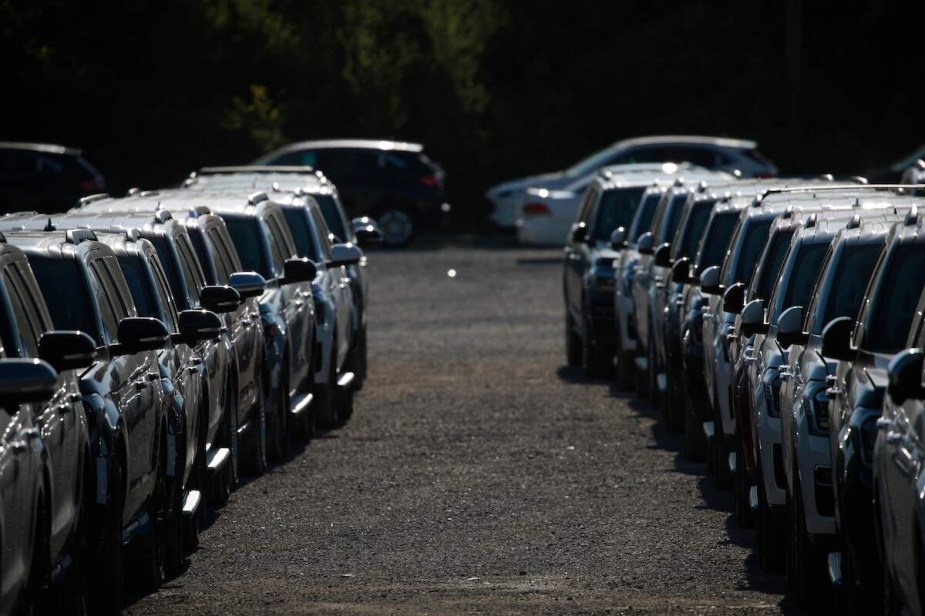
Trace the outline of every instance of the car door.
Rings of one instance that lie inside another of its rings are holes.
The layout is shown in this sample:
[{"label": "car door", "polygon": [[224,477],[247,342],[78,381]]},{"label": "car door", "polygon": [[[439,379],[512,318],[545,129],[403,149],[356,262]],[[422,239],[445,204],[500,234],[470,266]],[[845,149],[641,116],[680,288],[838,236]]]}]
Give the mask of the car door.
[{"label": "car door", "polygon": [[[35,427],[40,431],[47,457],[46,464],[50,470],[51,530],[50,543],[52,557],[57,557],[74,531],[79,520],[83,471],[82,464],[88,438],[86,418],[82,410],[81,400],[73,370],[58,373],[58,388],[46,405],[34,407],[37,413],[34,417]],[[35,301],[38,291],[37,287],[28,284],[21,263],[13,262],[5,267],[2,275],[15,320],[23,357],[38,358],[38,340],[42,333],[52,328],[45,309]]]},{"label": "car door", "polygon": [[[123,524],[128,523],[141,508],[152,491],[157,470],[156,459],[157,413],[154,406],[160,402],[160,379],[154,352],[112,355],[108,371],[111,397],[124,423],[128,445],[126,465],[126,491]],[[127,316],[134,316],[134,304],[126,305],[126,299],[121,297],[106,260],[113,260],[112,267],[119,268],[114,257],[100,256],[88,260],[88,271],[92,295],[99,310],[106,344],[111,345],[118,343],[118,321]]]}]

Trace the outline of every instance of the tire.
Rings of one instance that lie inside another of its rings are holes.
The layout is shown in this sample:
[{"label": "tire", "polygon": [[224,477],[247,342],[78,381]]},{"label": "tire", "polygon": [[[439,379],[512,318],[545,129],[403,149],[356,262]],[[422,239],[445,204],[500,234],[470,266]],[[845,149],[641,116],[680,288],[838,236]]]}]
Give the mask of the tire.
[{"label": "tire", "polygon": [[741,528],[751,528],[754,523],[754,517],[750,502],[750,493],[751,485],[750,478],[745,463],[745,459],[741,443],[738,443],[736,457],[737,459],[735,473],[733,479],[733,487],[735,499],[735,517],[737,525]]},{"label": "tire", "polygon": [[408,209],[402,206],[386,206],[379,209],[376,219],[383,233],[383,246],[393,248],[404,247],[411,243],[418,233],[418,226],[417,216]]},{"label": "tire", "polygon": [[831,605],[831,588],[826,575],[827,555],[814,545],[806,529],[805,514],[799,477],[795,476],[790,484],[795,487],[789,499],[790,545],[787,561],[787,570],[789,590],[794,601],[801,610],[822,610],[827,605]]},{"label": "tire", "polygon": [[787,556],[787,529],[784,518],[779,513],[774,511],[768,503],[764,487],[763,474],[763,467],[759,452],[756,468],[756,479],[758,498],[758,509],[754,517],[754,522],[761,564],[766,571],[772,573],[784,573]]},{"label": "tire", "polygon": [[574,321],[567,312],[565,320],[565,341],[567,365],[571,367],[576,367],[582,365],[583,352],[581,339],[579,335],[575,333]]},{"label": "tire", "polygon": [[702,424],[699,422],[693,407],[693,401],[689,395],[683,398],[684,410],[684,441],[686,458],[690,461],[695,462],[701,462],[707,460],[708,445]]},{"label": "tire", "polygon": [[584,332],[584,337],[582,347],[582,367],[584,375],[588,378],[607,378],[611,375],[612,365],[612,356],[598,349],[594,342],[587,319],[585,319]]},{"label": "tire", "polygon": [[217,447],[227,447],[231,453],[230,458],[226,463],[224,468],[210,478],[207,500],[210,506],[217,508],[227,503],[233,488],[237,483],[238,455],[236,443],[236,426],[234,420],[236,416],[237,398],[237,390],[233,383],[227,387],[226,399],[227,405],[226,416],[223,422],[221,438]]},{"label": "tire", "polygon": [[275,415],[269,423],[267,434],[267,451],[270,462],[281,463],[288,458],[291,442],[291,426],[289,382],[289,368],[288,361],[283,361],[282,378],[279,388],[279,393],[276,404]]},{"label": "tire", "polygon": [[169,557],[167,553],[168,549],[172,549],[174,553],[179,551],[179,538],[175,532],[176,548],[167,545],[172,529],[168,528],[175,518],[170,515],[170,501],[173,485],[169,485],[164,469],[166,462],[166,444],[161,444],[160,459],[154,492],[148,497],[146,508],[151,521],[147,534],[135,537],[130,547],[132,564],[130,578],[133,586],[142,592],[153,592],[160,588],[166,577],[166,563]]},{"label": "tire", "polygon": [[246,457],[245,472],[255,476],[263,474],[268,466],[267,457],[267,406],[269,397],[268,386],[268,376],[262,372],[257,387],[260,394],[260,398],[257,404],[256,426],[250,430],[249,440]]},{"label": "tire", "polygon": [[92,529],[93,539],[87,542],[87,560],[88,566],[84,568],[83,574],[88,594],[89,614],[115,616],[121,613],[122,574],[123,570],[121,542],[122,538],[123,486],[122,469],[120,461],[113,461],[109,470],[109,503],[100,511],[99,524]]}]

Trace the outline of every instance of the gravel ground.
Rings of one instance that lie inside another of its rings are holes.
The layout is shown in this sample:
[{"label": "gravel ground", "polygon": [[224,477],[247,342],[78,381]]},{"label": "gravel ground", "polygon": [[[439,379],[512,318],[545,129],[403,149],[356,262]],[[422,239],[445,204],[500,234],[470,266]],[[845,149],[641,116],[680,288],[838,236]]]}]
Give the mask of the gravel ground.
[{"label": "gravel ground", "polygon": [[731,494],[716,489],[701,464],[689,464],[680,453],[681,438],[665,432],[652,406],[564,366],[561,250],[527,250],[460,238],[449,245],[371,254],[370,375],[348,426],[313,441],[287,463],[239,488],[206,530],[186,572],[150,596],[135,598],[127,614],[623,614],[766,614],[784,611],[785,579],[760,571],[751,532],[734,527]]}]

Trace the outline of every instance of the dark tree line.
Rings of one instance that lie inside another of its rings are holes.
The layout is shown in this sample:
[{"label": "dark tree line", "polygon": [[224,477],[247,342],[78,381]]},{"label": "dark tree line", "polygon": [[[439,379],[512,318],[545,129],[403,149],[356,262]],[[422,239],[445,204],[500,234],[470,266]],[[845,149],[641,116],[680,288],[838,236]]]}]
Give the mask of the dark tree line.
[{"label": "dark tree line", "polygon": [[702,0],[638,2],[501,0],[126,0],[104,3],[75,0],[8,0],[0,4],[0,60],[6,80],[0,117],[0,139],[52,141],[81,146],[119,190],[131,185],[154,186],[175,183],[198,165],[245,162],[286,141],[320,137],[380,137],[419,140],[448,171],[451,195],[464,224],[474,224],[485,212],[480,195],[489,184],[515,175],[557,169],[616,139],[648,133],[705,133],[755,138],[785,172],[862,172],[891,162],[924,142],[920,118],[920,3],[907,0]]}]

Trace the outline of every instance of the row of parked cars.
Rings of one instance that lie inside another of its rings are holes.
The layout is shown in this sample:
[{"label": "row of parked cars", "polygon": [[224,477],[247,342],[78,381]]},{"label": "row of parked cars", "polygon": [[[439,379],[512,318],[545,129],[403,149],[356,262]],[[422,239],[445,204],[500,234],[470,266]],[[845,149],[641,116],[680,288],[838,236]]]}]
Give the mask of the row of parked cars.
[{"label": "row of parked cars", "polygon": [[25,612],[119,614],[123,583],[148,591],[182,569],[186,553],[194,549],[207,507],[221,507],[243,474],[261,474],[269,463],[286,461],[294,442],[310,438],[316,429],[336,429],[351,417],[354,392],[363,387],[367,369],[366,314],[368,299],[365,247],[380,244],[383,236],[372,218],[347,219],[334,184],[310,167],[208,168],[191,175],[180,189],[133,191],[121,199],[102,194],[82,198],[77,206],[64,214],[13,213],[0,217],[0,595],[0,614]]},{"label": "row of parked cars", "polygon": [[736,522],[755,529],[761,561],[768,571],[786,572],[793,598],[800,606],[856,613],[922,614],[925,585],[925,445],[925,202],[922,185],[870,185],[860,178],[836,183],[831,177],[746,179],[734,174],[681,165],[656,171],[612,165],[599,171],[586,189],[565,246],[564,286],[566,360],[590,377],[613,377],[618,388],[631,389],[657,403],[667,429],[684,433],[684,451],[689,460],[706,461],[717,483],[734,491]]}]

